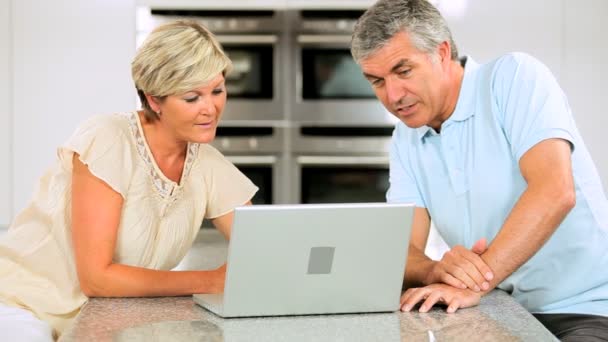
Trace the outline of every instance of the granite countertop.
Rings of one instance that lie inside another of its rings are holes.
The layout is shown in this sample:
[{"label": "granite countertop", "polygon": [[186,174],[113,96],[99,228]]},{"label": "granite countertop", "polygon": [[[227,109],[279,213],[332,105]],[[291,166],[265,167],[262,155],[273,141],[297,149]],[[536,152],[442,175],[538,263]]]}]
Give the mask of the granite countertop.
[{"label": "granite countertop", "polygon": [[[447,314],[444,309],[435,308],[428,312],[356,314],[253,318],[239,318],[223,319],[195,304],[191,297],[131,298],[94,298],[90,299],[72,325],[61,337],[60,341],[278,341],[462,341],[556,341],[557,339],[507,293],[497,290],[482,298],[480,306],[460,310],[453,314]],[[199,260],[212,260],[213,264],[221,263],[225,252],[222,247],[226,244],[212,232],[196,242],[206,245],[206,253],[212,252],[213,258],[190,257]]]}]

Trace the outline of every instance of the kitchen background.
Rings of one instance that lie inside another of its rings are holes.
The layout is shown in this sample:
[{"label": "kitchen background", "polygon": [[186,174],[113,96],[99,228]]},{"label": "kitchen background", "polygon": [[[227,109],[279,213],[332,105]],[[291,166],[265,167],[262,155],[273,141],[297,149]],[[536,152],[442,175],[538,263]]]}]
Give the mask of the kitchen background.
[{"label": "kitchen background", "polygon": [[[153,25],[176,16],[204,15],[209,26],[217,34],[235,63],[235,71],[228,82],[229,99],[223,123],[215,145],[263,188],[254,201],[258,203],[281,203],[351,201],[381,201],[387,184],[387,146],[393,120],[374,99],[348,54],[349,31],[355,19],[373,0],[226,0],[222,1],[168,0],[0,0],[0,229],[7,226],[28,201],[41,174],[53,162],[56,147],[68,138],[79,122],[94,114],[133,110],[137,103],[130,75],[130,63],[137,45]],[[604,132],[608,119],[601,101],[608,92],[608,45],[605,41],[608,0],[433,0],[447,18],[460,51],[483,63],[508,51],[525,51],[542,60],[553,71],[569,98],[576,120],[606,186],[608,179],[608,155],[602,151]]]}]

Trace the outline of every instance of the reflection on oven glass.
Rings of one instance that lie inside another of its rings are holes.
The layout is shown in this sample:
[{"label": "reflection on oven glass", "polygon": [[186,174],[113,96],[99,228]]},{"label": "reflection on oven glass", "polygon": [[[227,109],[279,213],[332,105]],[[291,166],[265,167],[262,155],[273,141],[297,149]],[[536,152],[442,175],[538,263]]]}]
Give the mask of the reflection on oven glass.
[{"label": "reflection on oven glass", "polygon": [[258,192],[255,195],[252,200],[252,204],[272,204],[272,171],[271,167],[260,167],[240,166],[239,169],[246,176],[259,188]]},{"label": "reflection on oven glass", "polygon": [[301,199],[302,203],[350,203],[373,202],[385,202],[385,195],[388,188],[388,170],[384,169],[338,168],[302,168]]},{"label": "reflection on oven glass", "polygon": [[369,83],[363,76],[359,67],[355,62],[347,50],[337,49],[333,50],[327,49],[303,49],[302,54],[303,94],[303,99],[341,99],[374,98],[374,93]]},{"label": "reflection on oven glass", "polygon": [[238,47],[226,46],[225,49],[226,53],[233,62],[233,69],[226,75],[226,86],[228,94],[232,98],[243,98],[272,99],[273,95],[273,46],[250,46],[242,45]]}]

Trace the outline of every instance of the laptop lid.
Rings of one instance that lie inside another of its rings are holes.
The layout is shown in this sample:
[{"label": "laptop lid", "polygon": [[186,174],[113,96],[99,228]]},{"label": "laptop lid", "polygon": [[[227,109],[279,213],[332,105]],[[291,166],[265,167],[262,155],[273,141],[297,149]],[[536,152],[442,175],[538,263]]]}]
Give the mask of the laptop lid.
[{"label": "laptop lid", "polygon": [[228,254],[228,266],[226,278],[222,317],[262,316],[395,311],[398,307],[407,256],[414,207],[410,204],[363,203],[357,204],[283,205],[263,205],[236,207]]}]

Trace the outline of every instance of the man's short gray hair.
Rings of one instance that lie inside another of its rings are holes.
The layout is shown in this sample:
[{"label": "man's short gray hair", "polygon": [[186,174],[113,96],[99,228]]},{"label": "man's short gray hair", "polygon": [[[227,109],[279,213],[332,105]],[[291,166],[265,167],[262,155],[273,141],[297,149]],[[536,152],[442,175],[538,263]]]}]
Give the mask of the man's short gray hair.
[{"label": "man's short gray hair", "polygon": [[355,26],[352,38],[351,51],[353,57],[357,63],[371,55],[386,45],[393,36],[400,32],[408,33],[413,45],[419,50],[431,54],[435,52],[437,47],[444,41],[449,41],[451,48],[451,60],[458,60],[458,51],[446,22],[438,10],[427,0],[379,0],[360,17]]}]

